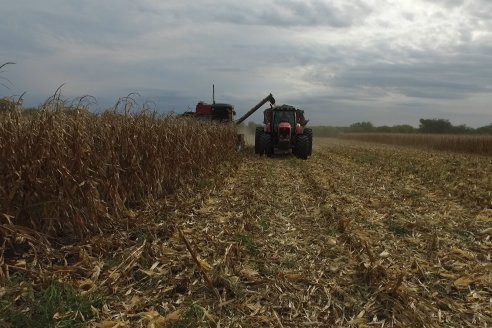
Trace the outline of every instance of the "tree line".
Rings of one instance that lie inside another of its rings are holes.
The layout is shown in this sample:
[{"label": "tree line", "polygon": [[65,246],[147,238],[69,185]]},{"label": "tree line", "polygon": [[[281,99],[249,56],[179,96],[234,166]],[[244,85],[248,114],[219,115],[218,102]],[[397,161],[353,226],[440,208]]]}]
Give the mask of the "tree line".
[{"label": "tree line", "polygon": [[[465,125],[452,125],[449,120],[439,118],[427,119],[421,118],[419,121],[420,123],[418,128],[406,124],[389,126],[375,126],[370,122],[356,122],[347,127],[325,126],[310,126],[313,130],[314,135],[319,136],[331,137],[336,136],[341,133],[417,133],[440,134],[492,134],[492,123],[488,125],[477,128],[476,129]],[[254,133],[257,124],[253,122],[249,122],[248,127],[249,130]]]},{"label": "tree line", "polygon": [[408,125],[380,126],[376,127],[370,122],[358,122],[353,124],[348,127],[342,127],[340,132],[353,132],[355,133],[360,132],[365,133],[369,132],[390,133],[418,133],[441,134],[492,134],[492,123],[488,125],[477,128],[476,129],[465,125],[453,125],[449,120],[440,118],[426,119],[422,118],[418,121],[420,123],[418,128]]}]

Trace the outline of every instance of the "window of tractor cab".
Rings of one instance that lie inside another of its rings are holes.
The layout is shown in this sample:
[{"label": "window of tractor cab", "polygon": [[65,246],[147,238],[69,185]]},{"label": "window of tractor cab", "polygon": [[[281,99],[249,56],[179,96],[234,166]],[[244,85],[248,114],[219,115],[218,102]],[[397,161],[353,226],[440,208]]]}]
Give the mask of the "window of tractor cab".
[{"label": "window of tractor cab", "polygon": [[295,112],[293,111],[276,111],[278,112],[274,112],[274,125],[277,126],[278,126],[279,123],[283,122],[287,122],[291,124],[291,128],[293,126],[295,126]]}]

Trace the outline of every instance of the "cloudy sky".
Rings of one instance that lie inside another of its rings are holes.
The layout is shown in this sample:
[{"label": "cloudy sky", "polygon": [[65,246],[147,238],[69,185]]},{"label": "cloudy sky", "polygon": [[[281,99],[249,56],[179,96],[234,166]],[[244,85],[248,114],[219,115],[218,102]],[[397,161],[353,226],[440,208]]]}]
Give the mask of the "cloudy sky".
[{"label": "cloudy sky", "polygon": [[[143,100],[153,100],[160,110],[181,112],[194,107],[199,100],[211,101],[212,83],[216,86],[216,100],[234,104],[238,113],[244,113],[271,91],[279,103],[286,103],[305,109],[312,124],[346,125],[359,121],[370,121],[377,125],[410,124],[418,127],[418,118],[447,118],[454,124],[465,124],[474,127],[492,124],[492,0],[256,0],[242,1],[210,0],[193,1],[127,0],[3,0],[1,6],[0,35],[0,64],[11,60],[17,64],[4,67],[0,74],[0,97],[18,94],[26,91],[25,104],[31,106],[40,104],[64,82],[63,97],[70,98],[90,94],[98,99],[95,109],[104,109],[129,92],[139,92]],[[256,121],[261,120],[258,114],[251,117]]]}]

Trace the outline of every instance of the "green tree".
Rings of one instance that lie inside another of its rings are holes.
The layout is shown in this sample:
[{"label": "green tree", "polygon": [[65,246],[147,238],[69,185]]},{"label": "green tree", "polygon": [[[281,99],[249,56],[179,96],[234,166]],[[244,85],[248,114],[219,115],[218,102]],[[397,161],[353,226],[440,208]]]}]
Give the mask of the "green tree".
[{"label": "green tree", "polygon": [[374,131],[374,127],[372,123],[370,122],[356,122],[358,123],[353,123],[349,128],[349,132],[370,132]]},{"label": "green tree", "polygon": [[491,134],[492,136],[492,123],[490,124],[489,125],[478,128],[476,131],[481,134]]},{"label": "green tree", "polygon": [[452,124],[448,121],[450,120],[442,119],[420,119],[420,122],[419,131],[423,133],[437,133],[435,134],[451,133],[452,131]]},{"label": "green tree", "polygon": [[334,137],[338,135],[341,131],[339,128],[331,126],[311,126],[312,132],[313,130],[313,135],[317,137]]},{"label": "green tree", "polygon": [[410,125],[402,124],[404,125],[396,125],[392,127],[392,131],[396,133],[413,133],[417,132],[417,129]]},{"label": "green tree", "polygon": [[453,126],[451,130],[451,133],[456,134],[472,134],[476,132],[476,130],[472,128],[465,125],[460,125],[456,126]]},{"label": "green tree", "polygon": [[392,128],[388,126],[378,126],[380,127],[376,127],[375,130],[376,132],[385,133],[389,133],[393,132]]}]

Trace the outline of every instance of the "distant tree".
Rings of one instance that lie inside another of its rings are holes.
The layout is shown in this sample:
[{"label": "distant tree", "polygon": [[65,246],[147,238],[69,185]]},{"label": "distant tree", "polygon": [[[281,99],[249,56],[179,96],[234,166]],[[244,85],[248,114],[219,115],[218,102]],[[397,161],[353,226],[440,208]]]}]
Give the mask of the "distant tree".
[{"label": "distant tree", "polygon": [[338,135],[341,131],[339,128],[331,126],[312,126],[313,135],[317,137],[334,137]]},{"label": "distant tree", "polygon": [[452,128],[450,132],[454,134],[472,134],[476,132],[476,130],[472,128],[465,125],[461,125],[457,126],[452,126]]},{"label": "distant tree", "polygon": [[477,129],[476,130],[477,133],[484,134],[491,134],[492,136],[492,123],[486,126],[481,127]]},{"label": "distant tree", "polygon": [[452,124],[448,121],[450,120],[442,119],[420,119],[420,122],[419,131],[423,133],[437,133],[435,134],[451,133],[452,131]]},{"label": "distant tree", "polygon": [[31,108],[26,108],[22,110],[22,114],[25,115],[31,115],[36,113],[40,110],[39,109],[34,107],[29,107]]},{"label": "distant tree", "polygon": [[358,123],[353,123],[349,128],[349,132],[372,132],[375,130],[373,124],[370,122],[356,122]]},{"label": "distant tree", "polygon": [[380,127],[376,127],[375,130],[376,132],[385,133],[389,133],[393,132],[391,127],[387,126],[378,126]]},{"label": "distant tree", "polygon": [[399,133],[413,133],[417,132],[417,129],[412,126],[408,125],[396,125],[391,128],[392,130],[392,132]]}]

